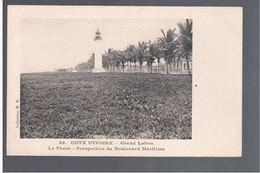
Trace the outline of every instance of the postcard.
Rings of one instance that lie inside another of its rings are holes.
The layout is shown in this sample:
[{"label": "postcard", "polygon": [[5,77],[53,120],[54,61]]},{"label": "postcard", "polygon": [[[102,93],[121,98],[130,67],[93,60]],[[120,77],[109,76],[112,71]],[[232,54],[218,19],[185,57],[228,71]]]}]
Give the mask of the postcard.
[{"label": "postcard", "polygon": [[171,157],[242,157],[242,19],[243,11],[242,7],[204,7],[106,6],[49,6],[9,5],[7,20],[7,155],[14,156],[94,156]]}]

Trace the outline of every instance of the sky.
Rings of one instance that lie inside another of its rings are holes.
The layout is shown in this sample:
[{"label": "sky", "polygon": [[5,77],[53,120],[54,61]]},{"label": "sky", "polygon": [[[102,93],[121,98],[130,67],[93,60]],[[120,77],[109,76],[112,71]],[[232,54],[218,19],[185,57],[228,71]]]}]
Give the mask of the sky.
[{"label": "sky", "polygon": [[104,53],[109,48],[120,50],[125,49],[130,44],[138,45],[138,41],[155,41],[158,37],[162,37],[161,28],[165,31],[176,28],[176,33],[180,32],[176,23],[184,22],[185,19],[125,19],[87,19],[83,18],[69,19],[46,19],[21,19],[21,73],[43,72],[52,71],[61,68],[71,68],[82,62],[86,62],[90,58],[90,54],[95,51],[95,45],[94,38],[97,27],[100,30],[102,38],[102,49]]}]

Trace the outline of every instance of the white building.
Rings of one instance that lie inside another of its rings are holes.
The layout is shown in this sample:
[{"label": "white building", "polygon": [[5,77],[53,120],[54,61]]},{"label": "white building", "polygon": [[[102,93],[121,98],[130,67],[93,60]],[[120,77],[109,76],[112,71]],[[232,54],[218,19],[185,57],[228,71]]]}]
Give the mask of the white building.
[{"label": "white building", "polygon": [[95,43],[95,66],[92,70],[93,73],[96,73],[105,72],[105,70],[102,66],[102,40],[101,33],[98,28],[97,31],[96,31],[94,39]]}]

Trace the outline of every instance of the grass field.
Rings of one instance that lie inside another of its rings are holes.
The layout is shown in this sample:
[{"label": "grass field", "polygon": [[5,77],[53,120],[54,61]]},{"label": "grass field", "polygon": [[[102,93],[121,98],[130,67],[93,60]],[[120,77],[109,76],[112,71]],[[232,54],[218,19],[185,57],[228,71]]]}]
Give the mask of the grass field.
[{"label": "grass field", "polygon": [[192,80],[190,75],[169,75],[153,74],[135,73],[131,74],[113,73],[101,73],[103,74],[59,72],[61,73],[43,73],[21,74],[21,110],[20,121],[21,125],[20,134],[21,138],[104,138],[127,139],[191,139],[191,130],[192,118],[191,114],[192,102]]}]

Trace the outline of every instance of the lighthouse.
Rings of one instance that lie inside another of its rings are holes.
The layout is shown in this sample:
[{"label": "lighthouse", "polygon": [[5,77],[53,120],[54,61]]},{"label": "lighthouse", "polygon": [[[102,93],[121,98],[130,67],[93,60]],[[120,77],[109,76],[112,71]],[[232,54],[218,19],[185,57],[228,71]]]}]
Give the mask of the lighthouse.
[{"label": "lighthouse", "polygon": [[105,72],[105,70],[102,66],[102,40],[101,33],[98,28],[97,31],[96,31],[94,39],[95,43],[95,68],[93,69],[92,70],[93,73],[96,73]]}]

